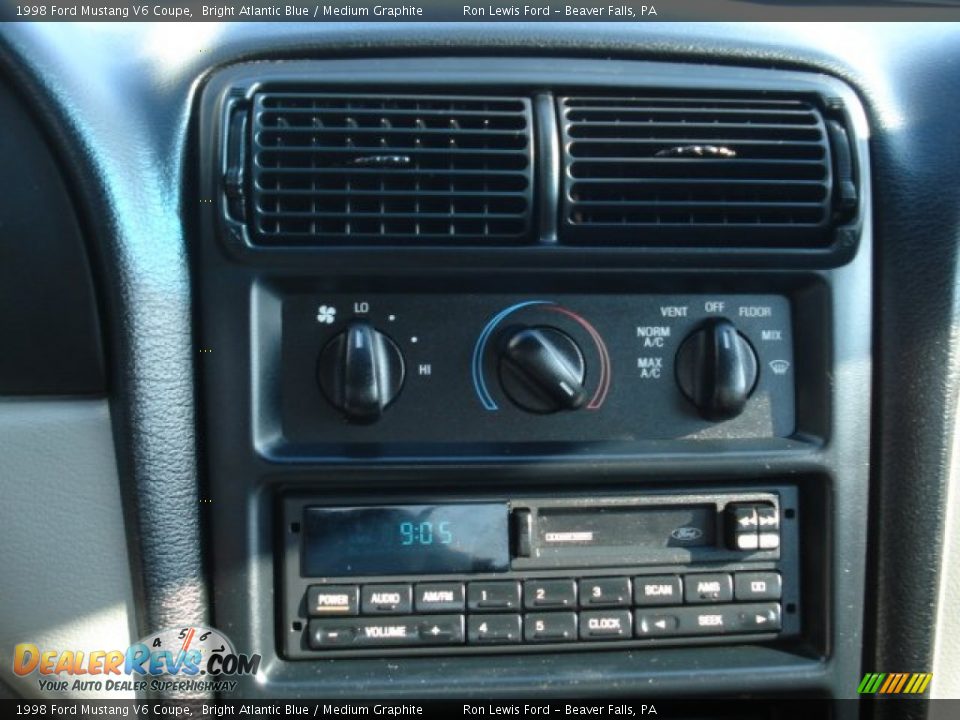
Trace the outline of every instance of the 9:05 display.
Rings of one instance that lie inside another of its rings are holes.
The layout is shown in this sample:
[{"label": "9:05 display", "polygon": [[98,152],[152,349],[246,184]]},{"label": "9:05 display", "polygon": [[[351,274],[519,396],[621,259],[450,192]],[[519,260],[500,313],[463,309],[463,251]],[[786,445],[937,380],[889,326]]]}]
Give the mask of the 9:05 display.
[{"label": "9:05 display", "polygon": [[[399,528],[403,546],[426,545],[437,543],[447,545],[453,543],[453,535],[449,528],[450,524],[447,520],[435,523],[427,521],[417,523],[406,521],[399,524]],[[433,531],[436,526],[436,533]]]}]

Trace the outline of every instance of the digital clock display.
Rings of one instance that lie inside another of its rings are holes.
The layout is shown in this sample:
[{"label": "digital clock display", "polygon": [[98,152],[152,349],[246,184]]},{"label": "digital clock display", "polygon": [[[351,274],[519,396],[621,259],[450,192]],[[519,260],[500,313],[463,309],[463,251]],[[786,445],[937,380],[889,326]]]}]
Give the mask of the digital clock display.
[{"label": "digital clock display", "polygon": [[450,505],[402,505],[330,508],[310,507],[304,509],[302,568],[305,577],[324,577],[401,574],[437,574],[505,571],[509,568],[508,508],[503,502]]}]

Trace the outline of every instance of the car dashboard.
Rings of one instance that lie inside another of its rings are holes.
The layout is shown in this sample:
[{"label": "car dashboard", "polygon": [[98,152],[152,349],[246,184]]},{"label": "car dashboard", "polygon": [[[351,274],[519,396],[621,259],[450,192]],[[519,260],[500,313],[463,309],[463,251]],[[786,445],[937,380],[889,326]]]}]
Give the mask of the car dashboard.
[{"label": "car dashboard", "polygon": [[[0,537],[31,552],[6,554],[1,575],[18,580],[0,624],[2,642],[66,642],[95,633],[121,646],[175,627],[217,628],[240,651],[260,656],[258,672],[238,677],[231,698],[736,697],[855,698],[872,672],[933,672],[932,693],[949,698],[958,688],[949,633],[956,547],[950,484],[957,387],[958,114],[960,26],[949,24],[457,23],[343,24],[239,23],[80,25],[10,23],[0,29],[11,129],[4,214],[51,202],[63,209],[13,225],[0,321],[10,344],[0,389],[0,475],[18,511]],[[12,693],[37,694],[35,678],[5,674]],[[34,517],[52,517],[71,542],[37,532]],[[56,599],[68,585],[76,595],[69,609]]]}]

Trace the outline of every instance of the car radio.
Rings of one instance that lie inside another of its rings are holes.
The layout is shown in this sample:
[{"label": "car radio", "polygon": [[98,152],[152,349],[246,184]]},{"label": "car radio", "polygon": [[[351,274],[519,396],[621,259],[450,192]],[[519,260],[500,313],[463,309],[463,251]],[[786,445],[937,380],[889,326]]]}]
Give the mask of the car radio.
[{"label": "car radio", "polygon": [[464,653],[493,647],[500,651],[528,651],[544,646],[586,648],[663,643],[733,642],[767,640],[799,633],[799,595],[796,491],[791,485],[760,490],[732,489],[708,492],[658,493],[591,497],[473,498],[437,503],[406,497],[384,504],[329,504],[313,496],[291,496],[282,500],[284,567],[283,633],[286,656],[293,658],[350,654]]}]

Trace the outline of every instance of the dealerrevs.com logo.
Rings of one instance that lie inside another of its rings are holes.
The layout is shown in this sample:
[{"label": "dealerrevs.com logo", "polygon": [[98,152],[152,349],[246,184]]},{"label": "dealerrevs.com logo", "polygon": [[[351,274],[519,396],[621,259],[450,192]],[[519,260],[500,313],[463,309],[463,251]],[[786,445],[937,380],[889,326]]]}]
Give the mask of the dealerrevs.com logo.
[{"label": "dealerrevs.com logo", "polygon": [[14,653],[13,670],[18,676],[38,675],[39,689],[45,691],[139,692],[144,691],[231,692],[238,683],[231,677],[256,674],[261,660],[261,654],[239,654],[225,635],[215,629],[196,626],[165,630],[148,636],[124,650],[109,650],[43,649],[32,643],[17,644]]}]

